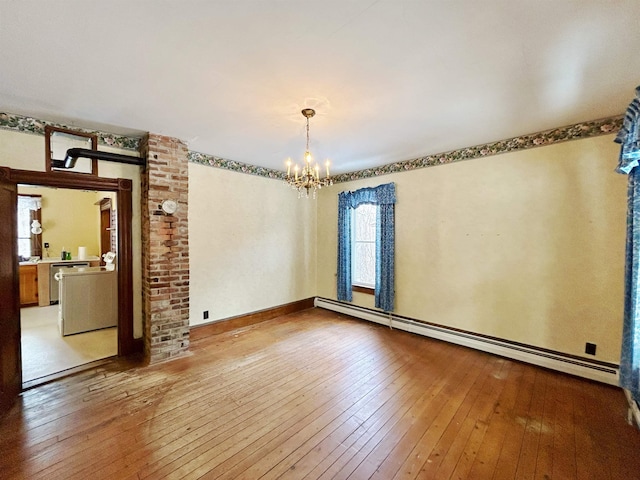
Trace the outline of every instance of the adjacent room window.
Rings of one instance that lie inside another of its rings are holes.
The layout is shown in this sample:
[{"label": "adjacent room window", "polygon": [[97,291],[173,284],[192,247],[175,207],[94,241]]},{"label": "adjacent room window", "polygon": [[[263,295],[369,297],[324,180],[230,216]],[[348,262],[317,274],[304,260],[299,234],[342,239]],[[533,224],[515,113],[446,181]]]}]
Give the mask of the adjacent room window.
[{"label": "adjacent room window", "polygon": [[18,239],[18,255],[26,259],[33,256],[41,256],[41,209],[41,196],[23,195],[18,195],[18,210],[17,215],[18,223],[17,227]]},{"label": "adjacent room window", "polygon": [[352,289],[360,288],[357,285],[370,285],[374,286],[375,306],[385,311],[394,311],[394,274],[395,240],[394,216],[396,199],[394,182],[372,188],[364,188],[351,192],[341,192],[338,196],[338,242],[337,297],[339,301],[353,301]]},{"label": "adjacent room window", "polygon": [[352,227],[353,235],[352,258],[352,285],[362,287],[373,289],[375,288],[376,254],[376,224],[377,209],[376,205],[370,204],[362,204],[353,210]]}]

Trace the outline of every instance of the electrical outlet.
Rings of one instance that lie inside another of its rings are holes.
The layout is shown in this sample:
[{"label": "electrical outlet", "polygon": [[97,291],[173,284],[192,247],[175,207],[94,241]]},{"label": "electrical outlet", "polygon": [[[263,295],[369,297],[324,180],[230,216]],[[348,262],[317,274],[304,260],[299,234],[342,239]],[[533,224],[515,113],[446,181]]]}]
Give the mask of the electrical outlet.
[{"label": "electrical outlet", "polygon": [[205,320],[209,318],[209,312],[208,310],[203,312],[203,319],[205,319]]},{"label": "electrical outlet", "polygon": [[596,353],[596,344],[586,342],[585,351],[586,354],[595,355]]},{"label": "electrical outlet", "polygon": [[44,242],[44,247],[45,249],[49,248],[49,244],[48,242]]}]

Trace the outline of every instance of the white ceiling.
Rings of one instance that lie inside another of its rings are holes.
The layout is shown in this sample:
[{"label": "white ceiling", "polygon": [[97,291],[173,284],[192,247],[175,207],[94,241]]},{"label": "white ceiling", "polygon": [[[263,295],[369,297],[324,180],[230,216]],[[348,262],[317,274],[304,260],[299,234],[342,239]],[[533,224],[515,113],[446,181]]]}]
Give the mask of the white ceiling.
[{"label": "white ceiling", "polygon": [[352,171],[623,113],[640,81],[640,0],[323,0],[157,0],[60,0],[56,2],[32,0],[0,0],[0,112],[19,114],[84,128],[95,128],[120,135],[147,131],[183,139],[192,150],[246,163],[283,170],[288,155],[300,161],[304,148],[304,107],[316,108],[317,114],[311,121],[311,151],[317,159],[331,158],[334,173]]}]

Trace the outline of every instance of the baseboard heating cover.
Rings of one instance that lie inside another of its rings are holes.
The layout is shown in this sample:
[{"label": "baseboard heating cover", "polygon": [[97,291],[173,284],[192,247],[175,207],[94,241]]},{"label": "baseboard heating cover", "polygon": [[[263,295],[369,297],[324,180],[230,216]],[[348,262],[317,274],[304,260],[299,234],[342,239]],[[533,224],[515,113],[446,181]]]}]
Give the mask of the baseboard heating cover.
[{"label": "baseboard heating cover", "polygon": [[384,325],[388,327],[413,333],[509,358],[612,385],[618,386],[618,365],[601,362],[594,362],[584,359],[520,344],[513,343],[431,324],[383,312],[320,297],[316,297],[315,306],[365,320]]}]

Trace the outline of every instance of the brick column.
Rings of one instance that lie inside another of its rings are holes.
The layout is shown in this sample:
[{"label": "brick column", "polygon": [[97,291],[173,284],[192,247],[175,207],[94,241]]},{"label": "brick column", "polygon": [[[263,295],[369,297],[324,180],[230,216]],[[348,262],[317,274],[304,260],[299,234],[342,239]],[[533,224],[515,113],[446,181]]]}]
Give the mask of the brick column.
[{"label": "brick column", "polygon": [[[188,152],[186,144],[176,139],[150,133],[142,142],[141,150],[147,159],[147,167],[142,177],[142,258],[143,328],[145,355],[152,363],[179,356],[189,349],[189,263],[188,228]],[[164,214],[161,207],[162,202],[167,199],[176,201],[179,207],[173,215]]]}]

